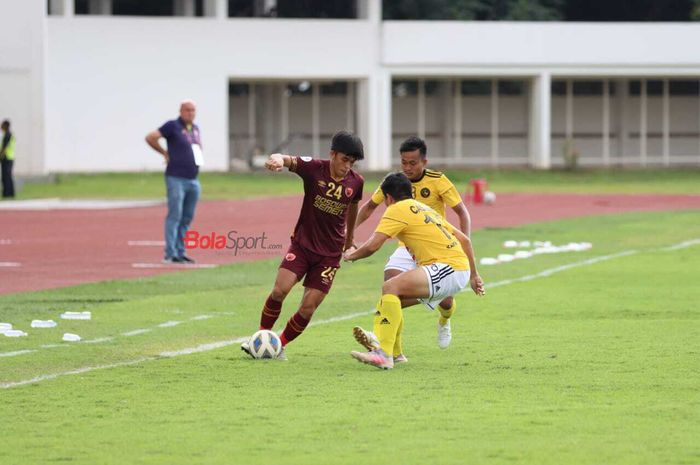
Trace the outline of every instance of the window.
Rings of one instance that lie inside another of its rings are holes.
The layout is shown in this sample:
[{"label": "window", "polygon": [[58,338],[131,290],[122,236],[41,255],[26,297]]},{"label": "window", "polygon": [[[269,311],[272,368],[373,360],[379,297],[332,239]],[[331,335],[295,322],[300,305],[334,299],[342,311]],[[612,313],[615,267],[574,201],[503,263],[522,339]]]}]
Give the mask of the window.
[{"label": "window", "polygon": [[498,95],[510,95],[508,96],[525,95],[525,81],[498,80]]},{"label": "window", "polygon": [[491,94],[491,81],[487,80],[462,80],[461,83],[461,95],[477,96],[475,95],[487,96]]},{"label": "window", "polygon": [[698,96],[700,93],[700,82],[696,80],[687,81],[671,80],[669,84],[669,91],[670,95],[675,96]]},{"label": "window", "polygon": [[139,16],[174,16],[174,4],[173,0],[112,0],[112,15]]}]

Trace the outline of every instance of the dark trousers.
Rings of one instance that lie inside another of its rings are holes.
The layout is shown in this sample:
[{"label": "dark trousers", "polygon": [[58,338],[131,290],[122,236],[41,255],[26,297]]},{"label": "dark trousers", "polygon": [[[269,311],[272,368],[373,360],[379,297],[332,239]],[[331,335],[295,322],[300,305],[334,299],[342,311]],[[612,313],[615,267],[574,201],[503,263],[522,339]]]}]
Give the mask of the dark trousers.
[{"label": "dark trousers", "polygon": [[4,197],[14,197],[15,195],[14,185],[12,175],[12,169],[14,160],[3,159],[1,163],[2,195]]}]

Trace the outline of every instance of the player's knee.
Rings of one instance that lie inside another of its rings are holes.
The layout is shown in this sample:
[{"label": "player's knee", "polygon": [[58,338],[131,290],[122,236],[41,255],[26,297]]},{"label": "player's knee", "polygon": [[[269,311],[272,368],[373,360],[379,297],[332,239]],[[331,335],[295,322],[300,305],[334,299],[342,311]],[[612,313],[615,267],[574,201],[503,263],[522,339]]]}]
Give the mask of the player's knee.
[{"label": "player's knee", "polygon": [[382,289],[382,293],[383,295],[387,294],[391,294],[398,295],[398,286],[394,283],[390,281],[387,281],[383,283]]},{"label": "player's knee", "polygon": [[289,289],[285,289],[280,286],[276,285],[275,285],[270,295],[273,300],[279,301],[283,301],[286,297],[289,292]]},{"label": "player's knee", "polygon": [[317,306],[316,306],[312,304],[302,304],[299,309],[299,312],[305,319],[310,320],[316,310]]},{"label": "player's knee", "polygon": [[448,309],[452,306],[454,299],[453,297],[448,297],[446,298],[440,302],[440,306],[443,308]]},{"label": "player's knee", "polygon": [[393,269],[389,269],[384,271],[384,281],[387,281],[402,273],[400,271]]}]

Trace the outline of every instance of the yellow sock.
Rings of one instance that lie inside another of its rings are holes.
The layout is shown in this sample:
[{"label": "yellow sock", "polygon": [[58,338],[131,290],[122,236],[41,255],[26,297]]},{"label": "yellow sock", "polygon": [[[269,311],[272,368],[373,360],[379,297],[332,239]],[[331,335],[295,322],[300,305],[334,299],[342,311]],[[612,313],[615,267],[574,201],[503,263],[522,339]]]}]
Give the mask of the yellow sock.
[{"label": "yellow sock", "polygon": [[456,299],[453,298],[452,306],[445,310],[442,306],[438,305],[438,309],[440,314],[439,321],[439,325],[444,326],[453,314],[457,307],[456,303]]},{"label": "yellow sock", "polygon": [[399,355],[403,353],[402,348],[402,343],[401,345],[403,327],[404,319],[402,314],[402,316],[397,330],[396,337],[393,348],[393,355],[395,356]]},{"label": "yellow sock", "polygon": [[374,323],[374,333],[379,339],[381,348],[387,355],[392,356],[398,328],[402,320],[402,312],[400,300],[397,295],[388,294],[384,294],[377,305],[378,314],[375,312]]}]

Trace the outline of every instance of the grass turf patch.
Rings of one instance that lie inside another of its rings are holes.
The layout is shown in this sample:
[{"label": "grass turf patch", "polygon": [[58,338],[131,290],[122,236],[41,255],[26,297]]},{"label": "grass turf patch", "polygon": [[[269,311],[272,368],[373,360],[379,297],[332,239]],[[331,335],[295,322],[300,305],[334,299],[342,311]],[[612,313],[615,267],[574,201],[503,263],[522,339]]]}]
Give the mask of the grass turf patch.
[{"label": "grass turf patch", "polygon": [[[417,307],[406,310],[405,349],[410,362],[386,373],[352,361],[347,352],[356,349],[349,330],[354,324],[371,325],[370,309],[378,298],[382,265],[391,248],[364,262],[343,265],[333,289],[313,321],[367,311],[367,316],[312,327],[288,348],[289,362],[246,360],[235,345],[203,353],[68,376],[41,383],[1,391],[0,416],[10,419],[2,430],[7,447],[0,448],[0,462],[9,464],[66,461],[74,463],[279,463],[356,463],[364,459],[379,463],[649,463],[694,463],[700,456],[700,449],[692,438],[700,434],[697,283],[700,266],[698,246],[663,252],[661,247],[700,237],[700,212],[690,211],[590,217],[474,233],[478,256],[497,255],[505,239],[593,242],[590,252],[547,255],[480,269],[487,283],[510,280],[559,266],[628,250],[638,250],[632,255],[574,268],[540,279],[496,286],[482,299],[462,293],[454,320],[454,341],[446,352],[436,348],[436,315]],[[27,339],[0,339],[0,352],[32,348],[51,342],[68,327],[88,337],[115,337],[105,344],[69,344],[14,357],[0,358],[0,380],[4,382],[94,365],[124,361],[249,334],[256,329],[260,308],[271,286],[278,262],[266,261],[168,275],[0,297],[0,320],[26,327],[31,319],[54,317],[63,310],[92,310],[91,322],[64,322],[55,330],[31,330]],[[287,299],[281,323],[291,314],[301,295],[298,289]],[[152,330],[136,336],[120,336],[139,327]],[[179,326],[160,328],[160,322],[183,321]]]}]

